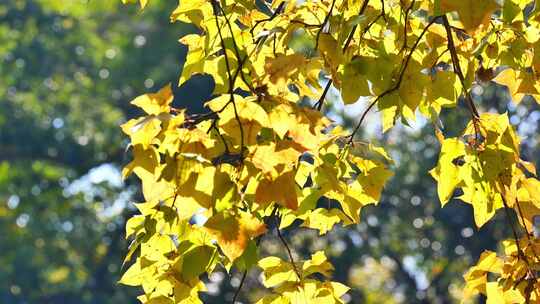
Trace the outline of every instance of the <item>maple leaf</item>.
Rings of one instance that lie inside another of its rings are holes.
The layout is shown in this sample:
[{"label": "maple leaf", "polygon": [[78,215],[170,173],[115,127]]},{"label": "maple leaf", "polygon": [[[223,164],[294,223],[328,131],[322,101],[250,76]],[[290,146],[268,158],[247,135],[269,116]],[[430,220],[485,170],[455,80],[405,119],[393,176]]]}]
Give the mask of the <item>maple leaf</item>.
[{"label": "maple leaf", "polygon": [[366,63],[361,58],[357,58],[344,65],[342,74],[341,79],[341,92],[343,100],[345,104],[350,104],[355,102],[362,96],[367,96],[371,95],[369,88],[368,80],[366,76],[367,73],[365,65]]},{"label": "maple leaf", "polygon": [[[356,131],[372,107],[381,111],[383,132],[390,130],[400,118],[405,125],[421,114],[437,124],[436,134],[442,146],[438,165],[429,172],[437,182],[437,193],[443,206],[452,198],[457,188],[461,190],[460,200],[472,205],[476,226],[483,226],[503,205],[514,209],[526,231],[533,231],[534,217],[540,213],[539,185],[534,167],[520,159],[520,140],[506,114],[479,114],[470,92],[475,79],[486,85],[491,80],[506,87],[516,104],[527,95],[540,100],[538,77],[540,53],[540,11],[524,0],[394,1],[385,7],[385,1],[274,1],[265,9],[253,1],[242,0],[233,2],[193,0],[180,2],[169,19],[197,27],[196,33],[183,36],[179,41],[189,49],[178,85],[183,84],[196,74],[208,74],[214,82],[212,99],[206,103],[210,114],[192,115],[185,110],[170,107],[174,97],[169,84],[155,93],[138,96],[132,104],[144,110],[146,116],[130,120],[121,127],[130,138],[134,159],[123,170],[124,178],[133,171],[141,180],[144,203],[135,204],[141,215],[126,222],[126,234],[135,238],[127,255],[126,261],[140,248],[138,259],[122,278],[121,283],[142,286],[145,294],[138,298],[144,303],[201,303],[198,293],[205,289],[200,277],[211,273],[218,264],[246,272],[257,260],[256,238],[267,231],[262,219],[280,213],[280,228],[291,227],[296,222],[325,234],[339,223],[347,225],[359,222],[361,207],[379,202],[385,184],[393,174],[387,167],[393,162],[384,149],[368,144],[359,148],[355,143]],[[325,280],[333,269],[323,252],[316,252],[308,261],[287,262],[273,256],[257,261],[263,271],[263,284],[274,290],[257,303],[340,303],[348,287]],[[503,242],[506,258],[498,258],[495,253],[485,253],[467,275],[466,295],[485,294],[488,303],[523,302],[529,292],[518,281],[526,269],[524,258],[533,261],[536,240],[530,235],[517,241],[520,245]],[[351,135],[333,124],[326,113],[305,106],[312,101],[321,101],[316,104],[332,110],[334,87],[338,90],[344,103],[353,103],[364,97],[370,104]],[[445,138],[439,116],[442,108],[456,106],[462,92],[473,117],[461,137]],[[320,208],[318,200],[336,201],[336,207]],[[202,226],[189,223],[199,216],[209,219]],[[324,91],[320,82],[324,77],[327,81]],[[147,6],[147,0],[139,0],[141,7]],[[443,23],[436,21],[442,15]]]},{"label": "maple leaf", "polygon": [[132,104],[139,107],[144,110],[147,114],[152,115],[158,115],[161,113],[169,113],[170,109],[169,105],[173,100],[174,97],[171,89],[170,84],[161,89],[156,93],[142,95],[134,99],[131,103]]},{"label": "maple leaf", "polygon": [[437,192],[442,205],[443,206],[447,203],[452,196],[456,187],[461,183],[461,180],[459,172],[462,159],[465,154],[465,144],[456,138],[450,138],[443,141],[437,167],[430,171],[431,175],[437,180]]},{"label": "maple leaf", "polygon": [[296,77],[302,67],[305,63],[305,58],[300,54],[294,54],[290,55],[280,55],[274,58],[268,58],[265,65],[265,69],[267,74],[270,78],[270,82],[276,83],[292,77]]},{"label": "maple leaf", "polygon": [[244,212],[238,212],[237,215],[229,213],[218,213],[208,219],[204,226],[208,231],[212,235],[216,238],[218,244],[224,253],[230,261],[233,261],[242,255],[250,240],[262,234],[266,231],[266,227],[261,221],[249,214]]},{"label": "maple leaf", "polygon": [[138,119],[133,119],[122,125],[122,130],[131,137],[131,141],[132,145],[142,145],[143,149],[148,149],[153,142],[154,138],[161,132],[161,120],[153,115],[152,115]]},{"label": "maple leaf", "polygon": [[537,87],[538,85],[534,78],[533,74],[525,71],[516,71],[513,69],[505,69],[496,76],[493,80],[495,82],[505,86],[508,88],[510,95],[512,99],[515,103],[520,103],[524,96],[529,95],[535,96],[536,100],[539,100],[540,95]]},{"label": "maple leaf", "polygon": [[444,12],[457,11],[459,15],[459,19],[463,25],[465,30],[469,32],[474,32],[479,26],[488,24],[492,14],[498,7],[497,3],[492,0],[462,0],[458,1],[450,0],[439,0],[440,4],[440,7]]},{"label": "maple leaf", "polygon": [[487,279],[487,273],[501,273],[503,265],[502,261],[498,258],[495,252],[488,251],[484,251],[481,255],[476,265],[469,270],[464,276],[466,283],[465,293],[464,297],[465,299],[476,293],[480,292],[486,294],[485,286]]},{"label": "maple leaf", "polygon": [[283,173],[274,180],[270,180],[265,178],[260,180],[256,189],[255,198],[258,203],[265,205],[275,202],[283,206],[294,210],[298,208],[298,199],[296,193],[296,186],[294,176],[294,174],[291,171]]}]

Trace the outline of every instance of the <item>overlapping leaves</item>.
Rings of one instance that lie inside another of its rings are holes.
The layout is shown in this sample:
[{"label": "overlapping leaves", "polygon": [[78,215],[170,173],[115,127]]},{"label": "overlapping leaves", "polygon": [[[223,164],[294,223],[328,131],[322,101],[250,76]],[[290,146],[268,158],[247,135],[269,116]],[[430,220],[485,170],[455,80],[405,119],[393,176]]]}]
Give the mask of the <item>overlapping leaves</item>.
[{"label": "overlapping leaves", "polygon": [[[540,208],[535,167],[519,158],[519,140],[505,114],[479,114],[471,94],[471,86],[492,81],[507,86],[511,97],[518,103],[526,94],[538,98],[539,37],[538,8],[520,0],[492,1],[371,1],[367,0],[283,1],[181,1],[170,17],[171,21],[191,24],[198,30],[179,39],[189,49],[179,82],[180,86],[198,74],[210,75],[214,81],[213,98],[206,104],[208,113],[193,115],[170,106],[173,97],[169,86],[154,94],[143,95],[132,102],[147,114],[121,126],[131,140],[132,162],[125,167],[124,176],[134,172],[141,180],[145,202],[137,205],[142,214],[128,221],[126,232],[134,238],[127,260],[140,248],[140,253],[121,281],[126,284],[142,286],[145,294],[140,298],[143,303],[196,303],[204,285],[200,280],[201,274],[213,272],[216,267],[247,269],[257,260],[255,247],[269,228],[269,219],[279,223],[278,231],[296,223],[326,233],[339,223],[346,225],[358,223],[360,210],[364,205],[378,202],[385,182],[393,175],[387,168],[391,161],[382,149],[367,143],[366,154],[359,154],[355,136],[369,111],[376,107],[381,114],[383,131],[390,130],[399,119],[406,124],[416,119],[419,112],[437,125],[442,107],[455,107],[461,95],[473,119],[461,138],[445,138],[438,129],[442,149],[439,164],[430,172],[438,183],[438,193],[443,205],[460,191],[459,198],[473,205],[476,224],[482,227],[500,208],[515,209],[529,238],[523,247],[529,249],[533,217]],[[320,251],[303,263],[295,262],[289,251],[289,262],[273,256],[257,262],[263,270],[264,285],[276,292],[261,299],[259,303],[339,303],[347,288],[338,283],[315,279],[328,276],[332,267]],[[322,113],[330,87],[337,89],[344,103],[365,103],[365,109],[351,134],[336,128]],[[493,270],[482,260],[467,278],[472,288],[498,300],[501,288],[485,281],[484,272]],[[520,246],[511,267],[528,260]],[[295,47],[298,40],[309,41],[304,48]],[[304,105],[306,100],[313,100],[313,107]],[[515,270],[504,270],[503,277]],[[531,299],[530,291],[523,296]]]}]

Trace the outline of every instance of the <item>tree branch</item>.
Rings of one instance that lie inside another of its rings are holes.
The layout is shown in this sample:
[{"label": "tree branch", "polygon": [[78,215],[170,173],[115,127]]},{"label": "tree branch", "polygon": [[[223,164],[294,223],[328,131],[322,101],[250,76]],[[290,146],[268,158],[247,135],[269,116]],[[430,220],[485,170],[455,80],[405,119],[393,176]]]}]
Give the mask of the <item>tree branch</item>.
[{"label": "tree branch", "polygon": [[[240,283],[234,295],[231,303],[234,304],[236,301],[242,288],[244,283],[247,276],[248,270],[246,269],[243,273]],[[279,207],[276,203],[269,217],[265,218],[264,223],[265,221],[265,225],[268,225],[269,220],[274,218]],[[258,248],[260,244],[264,235],[262,235],[257,239],[256,244]]]},{"label": "tree branch", "polygon": [[401,51],[405,50],[407,46],[407,23],[410,11],[411,11],[415,3],[415,0],[412,0],[410,5],[409,6],[406,10],[404,14],[404,38],[403,47],[402,45]]},{"label": "tree branch", "polygon": [[445,28],[447,34],[448,44],[448,49],[450,50],[453,66],[454,71],[457,75],[464,91],[465,100],[470,112],[475,130],[475,135],[477,140],[479,139],[480,131],[478,124],[480,116],[465,82],[465,78],[461,68],[455,45],[452,32],[452,28],[449,23],[447,16],[443,14],[443,24]]},{"label": "tree branch", "polygon": [[262,19],[255,22],[255,23],[250,30],[250,33],[252,37],[255,35],[253,34],[255,29],[260,23],[264,22],[271,21],[279,14],[280,14],[284,6],[285,2],[285,1],[280,2],[280,3],[276,9],[269,18]]},{"label": "tree branch", "polygon": [[301,280],[300,272],[299,271],[296,266],[292,253],[285,239],[282,235],[280,230],[279,227],[281,220],[280,216],[276,216],[274,217],[275,219],[276,229],[278,237],[286,249],[287,252],[294,271],[296,274],[299,280]]},{"label": "tree branch", "polygon": [[314,49],[315,51],[319,48],[318,47],[320,36],[325,27],[328,22],[330,17],[331,17],[335,4],[335,0],[332,0],[331,6],[330,9],[326,15],[318,31],[317,31]]},{"label": "tree branch", "polygon": [[[235,119],[237,120],[240,131],[241,141],[240,153],[241,157],[241,161],[243,160],[244,144],[244,132],[243,128],[237,109],[234,97],[234,86],[237,74],[235,74],[235,78],[232,77],[231,72],[231,67],[228,56],[223,36],[221,29],[219,25],[218,15],[218,8],[224,16],[233,40],[233,44],[239,65],[241,61],[238,48],[235,41],[231,25],[223,9],[217,0],[212,0],[212,4],[215,21],[224,57],[228,76],[229,78],[229,89],[230,99],[228,103],[226,104],[222,110],[229,104],[232,103],[234,109]],[[241,71],[241,67],[239,66],[240,75],[243,76]],[[229,153],[225,153],[226,156]]]},{"label": "tree branch", "polygon": [[518,235],[516,230],[512,222],[511,217],[509,210],[510,208],[503,194],[501,194],[501,197],[503,202],[505,213],[506,218],[511,228],[518,252],[518,259],[522,259],[525,263],[527,267],[527,271],[531,277],[533,277],[536,282],[537,278],[536,270],[532,268],[526,255],[520,244]]},{"label": "tree branch", "polygon": [[[318,102],[313,105],[313,108],[317,108],[317,110],[321,110],[324,103],[324,101],[329,90],[334,80],[330,79],[329,80],[326,85],[323,92],[318,101]],[[359,25],[354,25],[350,32],[344,45],[342,49],[342,53],[344,53],[351,43],[355,33],[358,26]],[[364,0],[363,4],[359,11],[358,16],[361,16],[364,12],[367,7],[369,0]]]},{"label": "tree branch", "polygon": [[349,136],[348,145],[352,144],[354,136],[355,136],[368,113],[375,105],[380,99],[389,94],[399,89],[401,85],[404,75],[411,58],[419,43],[431,25],[435,23],[441,16],[436,16],[426,25],[420,35],[415,42],[409,53],[405,59],[404,64],[402,65],[398,80],[394,86],[388,89],[376,97],[374,101],[369,105],[363,113],[358,123],[351,134]]},{"label": "tree branch", "polygon": [[243,272],[242,277],[240,283],[238,287],[235,292],[235,293],[231,302],[232,304],[236,303],[237,299],[242,288],[248,273],[247,269]]}]

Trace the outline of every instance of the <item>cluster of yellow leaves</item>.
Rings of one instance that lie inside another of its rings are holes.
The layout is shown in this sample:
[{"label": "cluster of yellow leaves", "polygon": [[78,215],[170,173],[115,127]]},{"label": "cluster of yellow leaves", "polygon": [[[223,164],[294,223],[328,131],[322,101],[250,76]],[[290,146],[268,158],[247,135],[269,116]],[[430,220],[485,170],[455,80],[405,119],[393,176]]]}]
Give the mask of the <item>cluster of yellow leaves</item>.
[{"label": "cluster of yellow leaves", "polygon": [[[199,276],[213,272],[216,267],[248,269],[257,261],[256,240],[270,228],[264,222],[273,218],[281,223],[280,230],[298,220],[306,227],[325,233],[339,223],[347,224],[358,223],[361,206],[378,202],[385,183],[392,174],[386,167],[391,161],[381,148],[369,146],[364,156],[355,155],[351,146],[346,143],[346,132],[333,127],[320,111],[301,105],[302,97],[314,95],[318,87],[318,74],[323,66],[321,59],[310,59],[288,47],[295,28],[286,28],[292,24],[280,16],[268,21],[285,28],[265,34],[255,24],[262,16],[254,2],[222,3],[210,1],[182,2],[171,15],[171,21],[190,22],[201,29],[199,33],[185,36],[181,40],[190,50],[179,84],[186,82],[195,74],[206,73],[215,79],[214,98],[207,102],[208,113],[193,115],[170,106],[174,98],[169,85],[155,93],[143,95],[133,100],[132,104],[142,109],[147,115],[129,121],[121,127],[130,138],[133,161],[124,168],[124,176],[134,173],[140,178],[145,202],[137,205],[142,215],[131,218],[127,225],[127,236],[134,238],[126,262],[140,249],[136,260],[121,279],[121,283],[142,286],[145,293],[140,299],[144,303],[189,303],[198,301],[198,293],[205,290]],[[280,300],[296,302],[310,298],[339,303],[347,288],[338,283],[317,281],[310,275],[315,272],[325,273],[333,267],[319,253],[303,265],[302,277],[288,287],[280,287],[286,295]],[[331,209],[317,203],[332,200],[338,201],[339,205]],[[253,37],[245,29],[246,25],[254,28]],[[290,5],[283,9],[294,12],[296,8]],[[327,47],[325,33],[321,47]]]},{"label": "cluster of yellow leaves", "polygon": [[[461,188],[463,194],[458,198],[472,205],[474,209],[474,215],[477,226],[481,227],[494,215],[497,209],[504,207],[503,199],[509,207],[515,206],[517,212],[517,204],[526,205],[528,212],[532,208],[540,209],[540,203],[537,193],[540,182],[530,175],[536,176],[536,171],[533,164],[524,161],[519,158],[519,139],[509,122],[507,114],[483,114],[479,120],[479,133],[475,131],[474,123],[470,124],[461,138],[447,138],[442,141],[441,153],[437,167],[430,172],[438,183],[438,194],[443,206],[452,198],[456,188]],[[534,212],[527,217],[531,222]]]},{"label": "cluster of yellow leaves", "polygon": [[[540,7],[536,4],[531,12],[525,17],[524,11],[531,3],[530,1],[518,0],[505,1],[501,13],[503,18],[491,22],[491,28],[484,33],[483,41],[479,42],[474,55],[480,55],[484,60],[484,67],[491,69],[499,67],[507,67],[492,80],[507,87],[510,95],[514,102],[518,103],[526,96],[531,96],[540,104]],[[488,73],[490,78],[494,76],[493,73]]]},{"label": "cluster of yellow leaves", "polygon": [[[256,238],[267,231],[264,221],[271,209],[281,207],[285,221],[303,220],[305,226],[327,232],[337,222],[358,223],[360,209],[363,205],[377,202],[385,182],[391,175],[382,160],[370,160],[354,155],[337,142],[340,137],[339,131],[322,132],[329,123],[316,111],[285,103],[272,107],[270,103],[234,95],[234,104],[228,104],[229,96],[222,95],[208,102],[208,106],[218,118],[194,122],[194,117],[170,107],[173,94],[168,86],[158,92],[137,97],[132,103],[146,111],[146,116],[129,121],[121,127],[130,137],[134,159],[124,170],[124,177],[134,172],[141,180],[145,202],[137,205],[141,215],[130,219],[126,227],[126,235],[135,237],[126,260],[140,247],[140,253],[136,262],[128,270],[120,282],[129,285],[142,285],[146,294],[140,299],[145,303],[157,298],[164,303],[179,303],[179,293],[191,302],[204,289],[198,275],[211,272],[218,264],[228,269],[235,263],[246,263],[244,254],[254,254],[248,248]],[[340,200],[342,208],[337,209],[315,208],[316,203],[323,198]],[[242,125],[244,153],[237,152],[242,145],[238,127]],[[207,219],[203,224],[197,223],[197,215]],[[287,119],[293,120],[285,130],[280,122],[287,123]],[[317,290],[317,298],[326,295]],[[386,156],[381,149],[371,148]],[[316,282],[305,281],[306,286]]]},{"label": "cluster of yellow leaves", "polygon": [[[446,204],[456,194],[456,189],[461,189],[459,199],[473,206],[475,222],[479,228],[493,217],[499,208],[514,209],[519,225],[508,229],[524,231],[528,236],[533,230],[534,217],[540,214],[540,185],[534,165],[520,159],[520,140],[510,124],[506,114],[483,114],[471,122],[461,138],[441,138],[441,153],[437,167],[430,172],[438,183],[438,194],[442,204]],[[438,14],[456,12],[459,16],[450,23],[463,31],[455,31],[456,51],[464,77],[464,85],[469,88],[475,83],[480,85],[492,81],[507,87],[511,99],[517,104],[526,96],[530,96],[540,103],[540,17],[538,4],[528,0],[482,1],[441,1],[433,1],[432,9]],[[487,296],[487,303],[535,303],[539,301],[539,286],[536,277],[538,269],[538,239],[531,235],[519,241],[521,245],[516,245],[517,240],[504,242],[505,258],[497,258],[494,252],[485,253],[465,277],[467,282],[465,299],[479,292]],[[488,282],[487,273],[498,274],[498,280]]]},{"label": "cluster of yellow leaves", "polygon": [[340,298],[350,289],[343,284],[336,282],[321,282],[311,278],[315,274],[323,275],[325,277],[329,277],[333,268],[322,251],[319,251],[312,255],[311,259],[294,265],[277,257],[269,257],[262,259],[258,262],[258,266],[263,270],[263,285],[268,288],[272,288],[274,293],[266,296],[257,302],[257,304],[292,304],[315,303],[326,303],[330,304],[344,303]]},{"label": "cluster of yellow leaves", "polygon": [[538,255],[540,252],[540,241],[524,238],[520,240],[518,246],[515,240],[510,240],[503,242],[505,258],[498,257],[495,252],[487,251],[484,252],[475,266],[471,267],[467,274],[465,274],[466,285],[464,291],[464,300],[468,299],[472,296],[479,293],[487,296],[487,303],[493,304],[538,303],[540,300],[540,281],[537,274],[540,267],[540,259]]},{"label": "cluster of yellow leaves", "polygon": [[[442,141],[441,153],[437,167],[430,172],[438,183],[438,195],[443,205],[447,203],[459,187],[462,193],[459,199],[473,206],[475,222],[479,228],[492,218],[498,209],[506,207],[505,216],[509,216],[508,209],[513,209],[518,219],[517,227],[509,227],[517,239],[503,242],[505,256],[499,259],[494,252],[485,252],[480,258],[477,265],[471,268],[465,276],[466,284],[464,292],[464,301],[477,293],[487,296],[487,303],[537,303],[540,299],[540,281],[536,278],[540,265],[540,260],[538,256],[540,241],[531,233],[534,229],[534,217],[540,214],[540,182],[537,178],[534,165],[519,159],[519,139],[509,122],[507,114],[482,114],[475,127],[473,121],[468,127],[461,138],[447,138]],[[518,241],[516,232],[519,226],[527,236]],[[497,276],[497,281],[490,280],[489,273]],[[514,225],[508,217],[510,225]]]},{"label": "cluster of yellow leaves", "polygon": [[[181,1],[170,17],[171,22],[184,22],[194,26],[197,30],[179,39],[189,51],[179,81],[181,86],[197,74],[207,74],[214,79],[213,98],[206,103],[208,113],[195,115],[170,106],[174,98],[169,85],[156,93],[139,96],[132,103],[145,111],[145,116],[129,121],[121,127],[130,138],[133,160],[124,170],[124,176],[134,173],[141,179],[145,202],[137,205],[142,214],[128,221],[126,233],[134,238],[126,261],[140,248],[140,254],[120,282],[142,286],[145,293],[141,298],[142,303],[197,303],[199,292],[205,290],[199,276],[211,273],[216,267],[248,269],[258,260],[256,246],[261,237],[270,229],[266,224],[271,218],[280,223],[278,229],[289,227],[294,223],[326,233],[339,223],[346,225],[358,223],[360,210],[364,205],[378,202],[384,185],[392,174],[387,168],[392,162],[384,150],[369,144],[362,155],[352,142],[360,124],[349,137],[321,113],[331,86],[338,90],[343,103],[367,103],[367,111],[376,105],[382,116],[383,131],[390,129],[399,118],[402,122],[415,121],[418,112],[435,122],[442,108],[455,106],[463,95],[474,118],[461,138],[441,138],[442,151],[438,166],[431,173],[438,182],[439,197],[444,205],[459,188],[462,200],[473,205],[476,223],[480,227],[504,206],[515,209],[523,219],[523,226],[530,230],[533,216],[540,213],[538,183],[534,166],[519,159],[519,140],[505,115],[486,114],[478,116],[470,92],[471,85],[494,81],[508,87],[511,97],[518,103],[525,94],[537,97],[540,48],[539,7],[522,0],[418,0],[233,1],[217,0]],[[317,273],[327,276],[331,267],[321,252],[302,264],[271,257],[259,261],[267,286],[278,293],[261,299],[261,303],[302,303],[318,301],[338,304],[346,288],[337,283],[315,280],[310,274]],[[308,41],[303,48],[296,47],[298,40]],[[319,101],[312,107],[306,106],[306,100]],[[324,88],[320,84],[325,77],[329,80]],[[148,0],[139,0],[142,9]]]},{"label": "cluster of yellow leaves", "polygon": [[170,207],[160,203],[147,202],[136,205],[141,214],[130,219],[126,225],[126,237],[133,237],[134,239],[124,263],[130,260],[135,250],[140,249],[140,253],[136,260],[125,273],[119,283],[132,286],[142,286],[145,294],[138,298],[142,303],[202,303],[199,299],[198,293],[205,290],[204,284],[199,280],[199,276],[206,272],[211,272],[219,262],[216,258],[218,252],[216,247],[206,232],[178,219],[176,211]]},{"label": "cluster of yellow leaves", "polygon": [[[461,62],[467,85],[475,81],[486,82],[491,80],[508,87],[511,98],[518,104],[526,96],[533,96],[539,103],[540,75],[540,8],[533,1],[525,0],[514,0],[496,1],[488,0],[478,1],[472,0],[460,1],[440,0],[433,3],[433,9],[437,14],[451,12],[457,12],[459,17],[451,24],[464,30],[456,33],[457,42],[456,46],[459,58]],[[503,71],[497,72],[502,67]]]}]

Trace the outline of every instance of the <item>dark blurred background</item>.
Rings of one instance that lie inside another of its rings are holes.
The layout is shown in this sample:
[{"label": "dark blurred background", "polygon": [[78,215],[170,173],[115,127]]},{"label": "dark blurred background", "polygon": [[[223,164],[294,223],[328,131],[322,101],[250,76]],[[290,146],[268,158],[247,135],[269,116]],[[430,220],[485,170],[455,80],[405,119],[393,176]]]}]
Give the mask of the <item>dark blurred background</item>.
[{"label": "dark blurred background", "polygon": [[[131,156],[125,151],[127,143],[118,126],[125,121],[142,113],[128,104],[134,97],[171,83],[176,88],[186,50],[176,41],[193,29],[180,23],[170,24],[168,15],[176,5],[175,1],[154,1],[142,12],[135,6],[122,6],[119,0],[3,0],[0,4],[0,303],[137,303],[136,297],[141,291],[116,284],[122,272],[121,265],[130,240],[125,241],[124,222],[135,213],[130,203],[140,201],[138,182],[134,179],[122,181],[119,172]],[[339,228],[323,237],[303,228],[284,231],[299,256],[307,256],[315,250],[325,249],[336,267],[335,279],[353,287],[347,298],[352,303],[459,303],[463,274],[484,249],[494,249],[498,240],[509,236],[508,227],[500,217],[479,230],[474,227],[471,207],[455,200],[440,210],[434,182],[427,173],[436,163],[439,148],[430,123],[420,119],[410,126],[400,126],[382,136],[378,123],[378,114],[372,113],[362,136],[386,147],[396,162],[393,168],[397,173],[385,190],[382,201],[377,207],[370,206],[362,209],[362,223],[354,227]],[[518,106],[508,104],[508,93],[492,83],[474,87],[476,101],[484,111],[508,112],[523,138],[523,157],[538,164],[538,127],[540,112],[537,104],[528,98]],[[200,76],[175,89],[175,107],[188,107],[191,112],[200,112],[212,89],[211,78]],[[222,303],[232,298],[232,292],[239,283],[240,273],[227,274],[224,270],[207,277],[208,293],[203,296],[205,303]],[[346,108],[340,107],[339,94],[334,91],[329,95],[334,105],[326,109],[335,120],[350,127],[365,103]],[[465,109],[444,109],[442,117],[446,133],[455,136],[462,130],[468,118]],[[252,287],[260,286],[256,273],[248,278],[242,297],[244,303],[255,302],[257,295]],[[261,254],[275,253],[283,249],[275,238],[267,237],[262,243]]]}]

